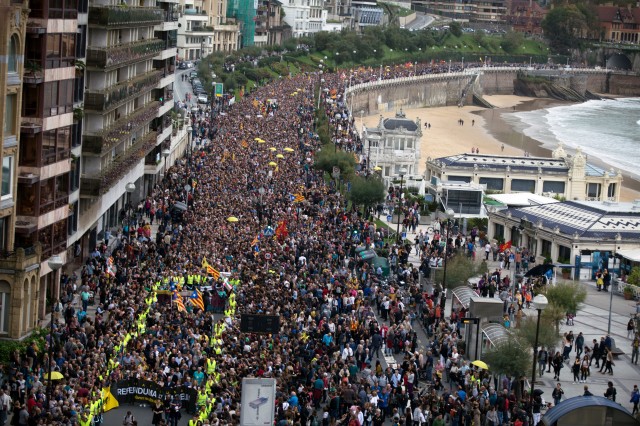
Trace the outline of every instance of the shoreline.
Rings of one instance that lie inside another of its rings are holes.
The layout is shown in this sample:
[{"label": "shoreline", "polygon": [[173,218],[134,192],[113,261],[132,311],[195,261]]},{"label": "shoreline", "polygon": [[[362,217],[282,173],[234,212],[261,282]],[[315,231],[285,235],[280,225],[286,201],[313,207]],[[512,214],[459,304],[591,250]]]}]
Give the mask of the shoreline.
[{"label": "shoreline", "polygon": [[[552,147],[543,147],[543,142],[527,136],[502,116],[512,112],[532,111],[562,105],[570,105],[574,103],[544,98],[534,98],[512,95],[489,95],[484,98],[497,108],[487,109],[476,106],[450,106],[426,108],[402,108],[407,118],[413,120],[420,119],[422,132],[420,157],[416,174],[422,174],[426,168],[425,163],[430,158],[436,158],[467,153],[471,153],[472,148],[477,148],[481,154],[522,156],[526,151],[532,156],[551,158]],[[640,198],[640,178],[622,171],[623,178],[620,201],[632,201]],[[394,117],[397,111],[389,111],[379,114],[355,119],[356,126],[377,127],[380,117],[387,118]],[[606,162],[590,157],[589,162],[605,170],[616,168]],[[573,154],[576,150],[565,147],[566,152]],[[431,128],[424,128],[425,123],[431,124]],[[463,120],[464,124],[459,124],[459,120]]]},{"label": "shoreline", "polygon": [[[541,98],[539,99],[528,99],[509,108],[483,109],[477,110],[473,113],[484,117],[486,130],[498,141],[528,152],[534,156],[551,157],[553,148],[544,147],[543,142],[525,135],[522,131],[517,129],[502,116],[514,112],[531,111],[559,106],[576,104],[572,102],[565,102],[551,99]],[[620,197],[621,201],[632,201],[640,197],[640,177],[620,169],[623,179]],[[613,165],[592,156],[587,158],[588,162],[605,170],[616,169]],[[571,155],[575,154],[575,149],[565,145],[564,149]],[[487,96],[490,102],[491,96]]]}]

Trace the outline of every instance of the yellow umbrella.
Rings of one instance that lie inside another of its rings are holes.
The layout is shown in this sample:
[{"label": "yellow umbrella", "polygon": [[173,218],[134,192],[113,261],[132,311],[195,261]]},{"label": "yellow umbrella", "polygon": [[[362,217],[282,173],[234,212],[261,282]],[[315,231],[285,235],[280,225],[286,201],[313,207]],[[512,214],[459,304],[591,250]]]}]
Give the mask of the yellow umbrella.
[{"label": "yellow umbrella", "polygon": [[269,150],[273,152],[277,151],[276,150],[276,148],[274,147],[270,147]]},{"label": "yellow umbrella", "polygon": [[283,149],[285,152],[294,152],[294,149],[289,147],[287,147]]},{"label": "yellow umbrella", "polygon": [[381,167],[377,166],[372,170],[377,171],[381,171],[382,169]]},{"label": "yellow umbrella", "polygon": [[[56,371],[52,371],[51,374],[51,380],[59,380],[64,378],[64,377],[60,372]],[[45,380],[49,378],[49,373],[45,373],[44,376]]]},{"label": "yellow umbrella", "polygon": [[283,159],[284,157],[284,155],[282,154],[278,154],[277,153],[276,158],[280,158]]},{"label": "yellow umbrella", "polygon": [[227,221],[233,223],[238,222],[239,219],[236,217],[232,216],[227,218]]},{"label": "yellow umbrella", "polygon": [[262,140],[258,137],[254,138],[255,141],[259,142]]},{"label": "yellow umbrella", "polygon": [[476,360],[471,363],[471,364],[478,367],[482,369],[488,370],[489,368],[489,366],[484,362],[480,360]]},{"label": "yellow umbrella", "polygon": [[274,166],[277,166],[277,163],[272,161],[268,163],[268,165],[276,167]]}]

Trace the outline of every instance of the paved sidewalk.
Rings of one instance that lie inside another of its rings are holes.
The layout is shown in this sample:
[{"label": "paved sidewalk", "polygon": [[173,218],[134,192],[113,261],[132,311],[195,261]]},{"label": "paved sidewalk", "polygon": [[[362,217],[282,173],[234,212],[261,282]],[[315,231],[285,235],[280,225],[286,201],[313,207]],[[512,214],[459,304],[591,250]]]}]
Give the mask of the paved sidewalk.
[{"label": "paved sidewalk", "polygon": [[[633,405],[628,402],[634,384],[640,384],[640,370],[637,365],[631,365],[631,348],[632,338],[628,340],[626,328],[631,313],[635,311],[635,301],[625,300],[621,295],[613,293],[612,297],[611,336],[615,341],[615,346],[625,353],[615,359],[612,376],[599,373],[593,362],[591,369],[591,373],[586,383],[591,393],[597,396],[602,396],[607,387],[607,383],[611,380],[616,388],[618,393],[617,401],[631,411]],[[609,304],[611,293],[597,292],[594,281],[580,281],[581,285],[587,290],[587,299],[575,317],[573,326],[566,326],[563,321],[560,327],[560,334],[573,330],[575,336],[581,331],[585,338],[585,344],[592,346],[592,340],[601,338],[607,334],[609,310]],[[585,383],[573,383],[573,376],[569,366],[565,363],[565,368],[562,369],[560,382],[567,398],[583,395]],[[552,380],[553,373],[546,373],[536,380],[536,387],[543,390],[546,401],[552,401],[551,393],[557,382]],[[421,230],[426,234],[431,225],[419,225],[414,233],[408,231],[406,237],[412,244],[416,236]],[[428,340],[421,326],[416,322],[415,330],[418,334],[421,348]],[[413,249],[408,260],[418,267],[421,260]],[[476,259],[479,263],[484,257],[483,247],[476,247],[477,252]],[[489,256],[488,267],[490,271],[499,267],[499,262],[494,262]],[[445,307],[445,317],[449,317],[451,310],[450,296]],[[386,220],[384,215],[379,218],[395,231],[397,225]],[[525,315],[536,315],[535,309],[525,309]],[[515,271],[513,267],[508,273],[514,278]],[[571,361],[575,360],[576,353],[572,350]],[[558,346],[562,345],[559,338]]]}]

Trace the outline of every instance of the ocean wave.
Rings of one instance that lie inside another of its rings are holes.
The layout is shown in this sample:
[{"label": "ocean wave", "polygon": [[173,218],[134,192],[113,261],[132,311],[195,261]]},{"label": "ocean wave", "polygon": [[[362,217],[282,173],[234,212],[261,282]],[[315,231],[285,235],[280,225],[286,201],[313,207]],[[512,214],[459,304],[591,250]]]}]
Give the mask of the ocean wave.
[{"label": "ocean wave", "polygon": [[640,136],[636,128],[640,123],[637,118],[640,114],[640,98],[623,98],[615,100],[593,100],[578,104],[558,106],[534,111],[512,113],[504,115],[505,120],[527,136],[540,142],[544,148],[553,149],[561,142],[570,149],[581,148],[589,157],[593,157],[639,177],[637,166],[640,162]]}]

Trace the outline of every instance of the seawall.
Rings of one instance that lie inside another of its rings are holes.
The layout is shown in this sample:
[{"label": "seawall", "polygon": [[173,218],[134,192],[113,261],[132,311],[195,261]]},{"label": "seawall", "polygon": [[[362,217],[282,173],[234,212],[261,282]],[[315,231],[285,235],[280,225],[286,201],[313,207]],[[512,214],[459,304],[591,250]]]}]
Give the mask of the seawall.
[{"label": "seawall", "polygon": [[472,104],[472,95],[514,94],[514,81],[519,71],[547,77],[555,84],[583,94],[587,91],[606,94],[629,96],[640,96],[640,76],[617,74],[605,70],[583,69],[576,69],[561,71],[530,71],[525,68],[495,68],[469,69],[462,72],[424,75],[372,82],[355,85],[346,90],[346,98],[353,114],[357,115],[361,110],[366,116],[386,111],[392,111],[404,107],[410,108],[448,106],[462,104]]}]

